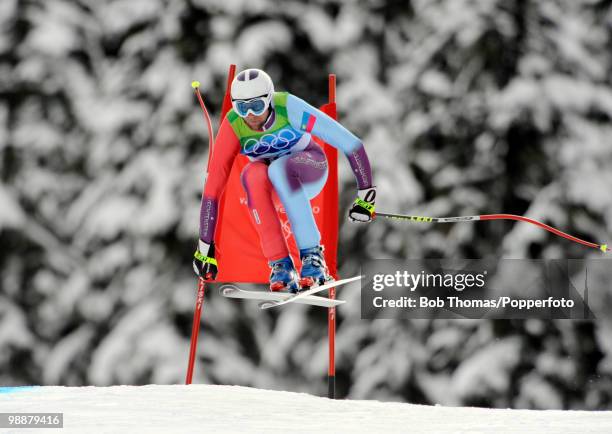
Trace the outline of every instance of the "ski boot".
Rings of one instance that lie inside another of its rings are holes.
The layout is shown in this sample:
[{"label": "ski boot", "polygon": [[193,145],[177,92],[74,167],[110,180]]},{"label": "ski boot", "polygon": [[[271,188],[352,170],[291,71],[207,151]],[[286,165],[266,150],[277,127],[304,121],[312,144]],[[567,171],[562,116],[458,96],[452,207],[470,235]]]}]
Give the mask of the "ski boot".
[{"label": "ski boot", "polygon": [[298,275],[291,258],[289,256],[269,263],[271,268],[270,283],[270,291],[283,291],[287,290],[292,293],[296,293],[300,290],[298,279]]},{"label": "ski boot", "polygon": [[320,245],[312,248],[300,250],[300,257],[302,261],[302,267],[300,275],[300,285],[302,289],[310,288],[317,285],[322,285],[327,281],[331,279],[323,256],[323,249]]}]

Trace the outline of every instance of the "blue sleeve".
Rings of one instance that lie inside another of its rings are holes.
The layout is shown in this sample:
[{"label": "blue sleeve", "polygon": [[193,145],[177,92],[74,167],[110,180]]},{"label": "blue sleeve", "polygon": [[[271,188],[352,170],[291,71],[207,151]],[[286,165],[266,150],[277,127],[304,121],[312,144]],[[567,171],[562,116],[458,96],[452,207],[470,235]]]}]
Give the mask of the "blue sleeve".
[{"label": "blue sleeve", "polygon": [[312,106],[303,100],[293,95],[289,94],[287,98],[287,113],[291,126],[297,130],[308,132],[348,155],[358,149],[362,144],[361,140],[335,120],[326,114]]}]

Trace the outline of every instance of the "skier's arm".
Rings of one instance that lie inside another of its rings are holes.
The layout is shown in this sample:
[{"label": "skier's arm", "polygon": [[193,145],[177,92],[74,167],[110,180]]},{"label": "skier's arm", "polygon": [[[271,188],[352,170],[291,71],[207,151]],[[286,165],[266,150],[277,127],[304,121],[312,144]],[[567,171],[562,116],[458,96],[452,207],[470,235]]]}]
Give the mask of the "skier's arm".
[{"label": "skier's arm", "polygon": [[240,143],[231,126],[229,121],[226,117],[222,123],[215,141],[214,150],[210,164],[210,169],[203,193],[201,205],[200,218],[200,239],[208,243],[213,242],[215,230],[218,204],[219,199],[225,188],[234,160],[240,149]]},{"label": "skier's arm", "polygon": [[370,163],[362,141],[335,120],[323,112],[317,109],[296,96],[289,94],[287,98],[287,112],[290,123],[296,129],[310,133],[320,138],[332,146],[340,150],[345,154],[354,173],[358,187],[358,196],[349,212],[349,217],[356,221],[370,221],[373,217],[376,192],[373,182]]},{"label": "skier's arm", "polygon": [[312,106],[296,96],[289,94],[287,100],[287,110],[289,119],[292,126],[297,129],[308,132],[343,152],[348,159],[356,178],[359,189],[364,189],[372,186],[372,175],[369,160],[361,140],[339,123],[328,115]]},{"label": "skier's arm", "polygon": [[214,256],[214,239],[218,210],[218,202],[227,182],[234,160],[240,149],[240,143],[227,118],[225,118],[216,137],[208,176],[202,196],[200,216],[199,242],[193,265],[196,272],[201,278],[215,278],[217,270],[217,265]]}]

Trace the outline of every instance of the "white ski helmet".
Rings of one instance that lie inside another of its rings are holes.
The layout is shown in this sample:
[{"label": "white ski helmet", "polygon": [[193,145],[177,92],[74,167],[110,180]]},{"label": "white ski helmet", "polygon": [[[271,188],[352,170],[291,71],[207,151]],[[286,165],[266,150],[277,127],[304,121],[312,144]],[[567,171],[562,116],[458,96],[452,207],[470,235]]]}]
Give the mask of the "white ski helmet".
[{"label": "white ski helmet", "polygon": [[231,86],[231,93],[232,105],[234,109],[239,116],[246,117],[250,111],[256,115],[261,115],[270,106],[274,92],[273,82],[267,73],[258,69],[246,69],[238,74],[233,80]]}]

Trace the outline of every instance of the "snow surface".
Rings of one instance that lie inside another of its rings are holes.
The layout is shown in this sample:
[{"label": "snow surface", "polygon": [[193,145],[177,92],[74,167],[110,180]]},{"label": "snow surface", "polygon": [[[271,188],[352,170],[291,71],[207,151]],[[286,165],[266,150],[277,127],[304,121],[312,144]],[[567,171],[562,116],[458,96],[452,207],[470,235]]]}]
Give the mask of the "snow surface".
[{"label": "snow surface", "polygon": [[[331,400],[306,394],[263,390],[234,386],[196,385],[148,385],[150,386],[68,387],[0,388],[0,412],[64,412],[64,433],[285,433],[289,432],[318,433],[458,433],[467,434],[490,433],[612,433],[612,412],[518,410],[431,406],[371,401]],[[41,432],[33,429],[2,430],[1,433],[14,433]]]}]

